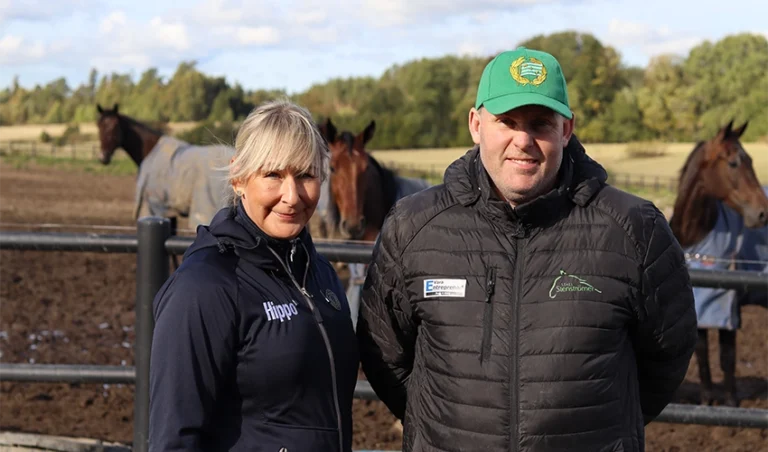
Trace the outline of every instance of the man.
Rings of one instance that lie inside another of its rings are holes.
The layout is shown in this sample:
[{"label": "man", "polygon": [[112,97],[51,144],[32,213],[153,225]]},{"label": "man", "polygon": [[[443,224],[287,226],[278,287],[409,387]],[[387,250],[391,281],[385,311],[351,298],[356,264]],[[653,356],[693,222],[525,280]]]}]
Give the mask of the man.
[{"label": "man", "polygon": [[486,66],[479,84],[476,103],[469,113],[469,128],[476,146],[446,169],[444,183],[401,200],[387,218],[368,270],[357,329],[364,372],[376,393],[404,424],[404,451],[644,451],[644,428],[669,402],[685,375],[696,341],[696,320],[691,286],[682,251],[662,214],[652,203],[608,186],[604,169],[588,157],[573,133],[574,123],[561,66],[551,54],[520,48],[500,54]]}]

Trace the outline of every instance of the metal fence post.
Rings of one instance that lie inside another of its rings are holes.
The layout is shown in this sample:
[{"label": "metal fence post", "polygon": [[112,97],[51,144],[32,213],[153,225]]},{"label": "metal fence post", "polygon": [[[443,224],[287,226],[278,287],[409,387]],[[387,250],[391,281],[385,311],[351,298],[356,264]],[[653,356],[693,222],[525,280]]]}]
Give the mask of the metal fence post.
[{"label": "metal fence post", "polygon": [[139,218],[137,223],[136,316],[134,357],[136,373],[134,404],[133,450],[137,452],[146,452],[148,448],[149,408],[149,372],[152,340],[154,325],[152,306],[154,297],[169,276],[169,256],[164,245],[171,232],[170,221],[164,218],[154,217]]}]

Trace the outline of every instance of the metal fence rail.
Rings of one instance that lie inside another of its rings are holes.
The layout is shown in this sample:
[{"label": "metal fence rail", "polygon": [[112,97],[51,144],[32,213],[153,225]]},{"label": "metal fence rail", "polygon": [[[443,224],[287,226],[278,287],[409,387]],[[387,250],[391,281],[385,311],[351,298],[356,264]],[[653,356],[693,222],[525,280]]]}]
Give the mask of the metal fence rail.
[{"label": "metal fence rail", "polygon": [[[169,255],[182,255],[193,241],[191,237],[171,236],[170,220],[149,217],[138,220],[136,236],[124,235],[0,231],[0,249],[48,251],[67,251],[113,253],[137,253],[136,302],[136,340],[134,351],[136,367],[27,364],[0,364],[0,381],[106,383],[135,384],[134,401],[134,429],[133,450],[143,452],[148,449],[147,439],[149,416],[149,361],[153,328],[152,303],[155,295],[169,275]],[[740,427],[768,428],[768,410],[742,409],[685,405],[669,405],[656,420],[660,422],[691,423]],[[692,283],[697,286],[744,290],[768,291],[768,276],[754,272],[720,271],[689,269]],[[372,258],[373,245],[317,240],[315,244],[318,252],[333,262],[366,263]],[[355,393],[356,397],[369,400],[378,400],[367,381],[359,381]]]}]

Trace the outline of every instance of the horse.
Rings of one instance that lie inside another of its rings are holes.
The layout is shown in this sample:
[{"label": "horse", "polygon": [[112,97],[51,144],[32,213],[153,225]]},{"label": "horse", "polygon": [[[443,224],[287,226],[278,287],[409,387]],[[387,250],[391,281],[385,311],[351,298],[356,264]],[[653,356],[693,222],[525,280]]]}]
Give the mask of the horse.
[{"label": "horse", "polygon": [[[680,169],[678,191],[670,221],[671,230],[685,252],[689,268],[729,270],[733,265],[732,261],[742,253],[744,228],[762,228],[768,224],[768,198],[759,183],[752,164],[752,160],[739,141],[749,121],[734,130],[732,120],[709,140],[698,142]],[[701,404],[711,405],[713,401],[712,383],[708,356],[707,329],[717,329],[720,349],[720,363],[724,374],[725,406],[738,406],[735,383],[735,331],[740,327],[739,304],[740,294],[733,290],[693,287],[698,321],[698,340],[695,351],[701,384]]]},{"label": "horse", "polygon": [[426,180],[399,176],[395,171],[382,165],[365,148],[375,132],[376,123],[372,120],[358,135],[348,131],[338,131],[329,117],[319,128],[328,145],[330,153],[330,174],[325,192],[328,200],[323,219],[328,229],[328,236],[339,236],[346,240],[357,240],[374,242],[378,236],[387,214],[399,199],[422,190],[431,186]]},{"label": "horse", "polygon": [[224,168],[234,154],[234,148],[220,145],[206,146],[196,146],[167,135],[119,112],[119,106],[117,102],[112,109],[105,109],[97,104],[99,116],[97,123],[101,147],[100,162],[105,165],[109,164],[117,148],[123,148],[139,169],[136,189],[134,219],[149,215],[169,218],[174,224],[177,217],[186,217],[190,228],[209,223],[217,211],[224,206],[227,192],[226,174],[219,172],[217,168]]},{"label": "horse", "polygon": [[[427,188],[431,185],[426,180],[399,176],[395,171],[382,165],[364,148],[374,134],[376,125],[373,119],[358,135],[348,131],[338,131],[329,117],[325,122],[318,125],[330,151],[330,176],[324,185],[316,225],[327,237],[370,242],[375,242],[380,232],[387,214],[399,199]],[[351,311],[354,327],[356,324],[358,307],[366,266],[362,264],[349,264],[350,278],[347,291],[347,296]]]}]

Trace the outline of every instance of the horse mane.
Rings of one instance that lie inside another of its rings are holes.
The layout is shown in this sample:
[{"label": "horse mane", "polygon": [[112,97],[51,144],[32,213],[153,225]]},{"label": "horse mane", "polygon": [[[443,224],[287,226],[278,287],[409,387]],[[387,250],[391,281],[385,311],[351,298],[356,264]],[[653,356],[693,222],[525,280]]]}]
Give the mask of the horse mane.
[{"label": "horse mane", "polygon": [[693,149],[689,154],[680,170],[678,183],[679,185],[679,189],[683,194],[688,195],[692,184],[695,182],[695,171],[691,170],[693,168],[694,170],[698,168],[698,164],[703,156],[703,150],[705,147],[706,141],[698,141]]},{"label": "horse mane", "polygon": [[397,186],[396,173],[394,170],[387,168],[382,165],[370,154],[368,153],[369,161],[380,174],[383,184],[386,207],[387,212],[395,203],[397,199],[398,188]]},{"label": "horse mane", "polygon": [[145,131],[153,133],[161,136],[165,135],[165,133],[150,126],[131,117],[127,116],[123,114],[117,113],[118,119],[127,123],[131,126],[138,128],[144,129]]},{"label": "horse mane", "polygon": [[[670,226],[674,235],[683,247],[689,246],[701,239],[708,231],[707,227],[713,218],[715,204],[701,203],[707,200],[698,200],[692,199],[698,195],[697,184],[701,181],[698,177],[698,171],[707,147],[707,141],[698,141],[693,149],[689,154],[680,170],[678,185],[678,193],[674,205]],[[692,212],[697,208],[704,210],[699,212]],[[702,201],[695,204],[694,201]]]}]

